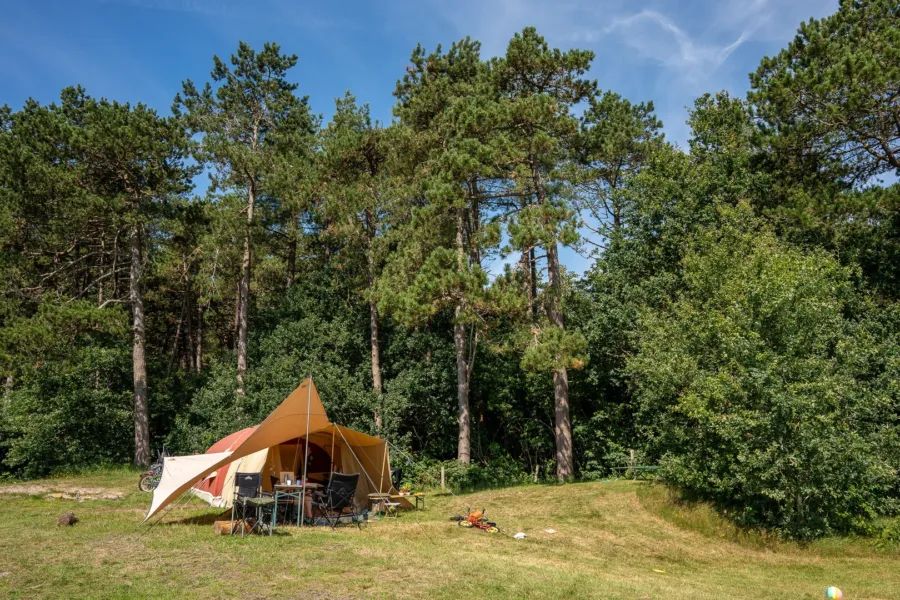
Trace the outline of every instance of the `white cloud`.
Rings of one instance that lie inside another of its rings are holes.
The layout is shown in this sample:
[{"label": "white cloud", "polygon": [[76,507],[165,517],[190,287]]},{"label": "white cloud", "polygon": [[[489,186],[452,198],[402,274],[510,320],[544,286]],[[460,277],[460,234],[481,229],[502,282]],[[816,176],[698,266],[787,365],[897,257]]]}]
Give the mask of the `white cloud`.
[{"label": "white cloud", "polygon": [[692,76],[708,75],[723,63],[732,53],[738,47],[748,39],[749,32],[741,32],[732,43],[721,46],[698,42],[666,16],[656,11],[646,9],[640,12],[627,17],[614,19],[611,24],[603,30],[604,34],[619,34],[623,41],[645,57],[659,62],[667,66],[684,71]]}]

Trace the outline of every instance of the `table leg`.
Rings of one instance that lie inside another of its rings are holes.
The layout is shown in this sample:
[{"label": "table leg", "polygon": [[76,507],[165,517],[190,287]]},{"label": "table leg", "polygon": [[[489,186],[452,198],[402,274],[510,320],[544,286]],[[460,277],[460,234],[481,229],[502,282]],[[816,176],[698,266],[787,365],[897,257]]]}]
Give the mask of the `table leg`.
[{"label": "table leg", "polygon": [[279,492],[276,490],[274,497],[275,501],[273,508],[272,519],[272,527],[270,533],[274,531],[276,526],[277,513],[278,509]]}]

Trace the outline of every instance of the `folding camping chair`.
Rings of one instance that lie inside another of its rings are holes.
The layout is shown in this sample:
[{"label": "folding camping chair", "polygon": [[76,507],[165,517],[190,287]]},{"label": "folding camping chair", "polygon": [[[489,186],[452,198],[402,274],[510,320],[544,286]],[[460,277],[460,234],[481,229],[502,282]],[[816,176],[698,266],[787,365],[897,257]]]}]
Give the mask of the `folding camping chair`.
[{"label": "folding camping chair", "polygon": [[275,500],[269,495],[261,493],[261,473],[243,473],[237,472],[235,476],[235,483],[232,507],[231,533],[234,533],[235,516],[240,510],[240,517],[238,521],[241,527],[241,537],[245,536],[249,510],[255,519],[248,533],[253,533],[258,527],[260,531],[267,530],[271,535],[271,528],[267,525],[271,520],[271,513]]},{"label": "folding camping chair", "polygon": [[333,530],[339,522],[346,509],[350,509],[351,518],[357,525],[362,530],[362,516],[357,505],[355,498],[359,477],[359,473],[349,474],[333,473],[324,492],[315,493],[313,501]]}]

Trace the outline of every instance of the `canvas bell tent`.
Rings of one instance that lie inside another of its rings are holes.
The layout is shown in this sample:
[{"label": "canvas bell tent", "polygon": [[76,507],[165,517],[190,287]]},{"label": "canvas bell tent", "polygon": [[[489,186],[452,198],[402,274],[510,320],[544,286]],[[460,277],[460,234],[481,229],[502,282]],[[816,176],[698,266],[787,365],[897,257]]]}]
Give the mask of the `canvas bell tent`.
[{"label": "canvas bell tent", "polygon": [[284,471],[326,481],[332,472],[360,473],[356,500],[364,506],[370,493],[397,493],[392,487],[387,441],[334,424],[329,420],[312,380],[308,378],[277,407],[260,425],[235,432],[214,444],[205,454],[198,455],[165,457],[159,485],[154,492],[152,503],[144,523],[185,492],[189,492],[218,507],[230,506],[233,498],[234,476],[236,472],[257,472],[262,474],[263,489],[270,492],[274,482]]}]

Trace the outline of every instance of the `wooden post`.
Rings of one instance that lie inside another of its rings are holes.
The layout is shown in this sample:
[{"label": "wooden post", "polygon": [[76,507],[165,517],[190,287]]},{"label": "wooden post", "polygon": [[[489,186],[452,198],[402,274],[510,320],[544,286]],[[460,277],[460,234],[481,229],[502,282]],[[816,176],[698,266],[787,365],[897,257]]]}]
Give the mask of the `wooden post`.
[{"label": "wooden post", "polygon": [[441,489],[444,490],[445,488],[445,469],[442,465],[441,470]]},{"label": "wooden post", "polygon": [[534,476],[533,480],[535,484],[536,483],[538,482],[539,472],[540,465],[538,463],[535,468]]},{"label": "wooden post", "polygon": [[630,455],[630,466],[634,467],[635,465],[635,456],[634,449],[629,449]]}]

